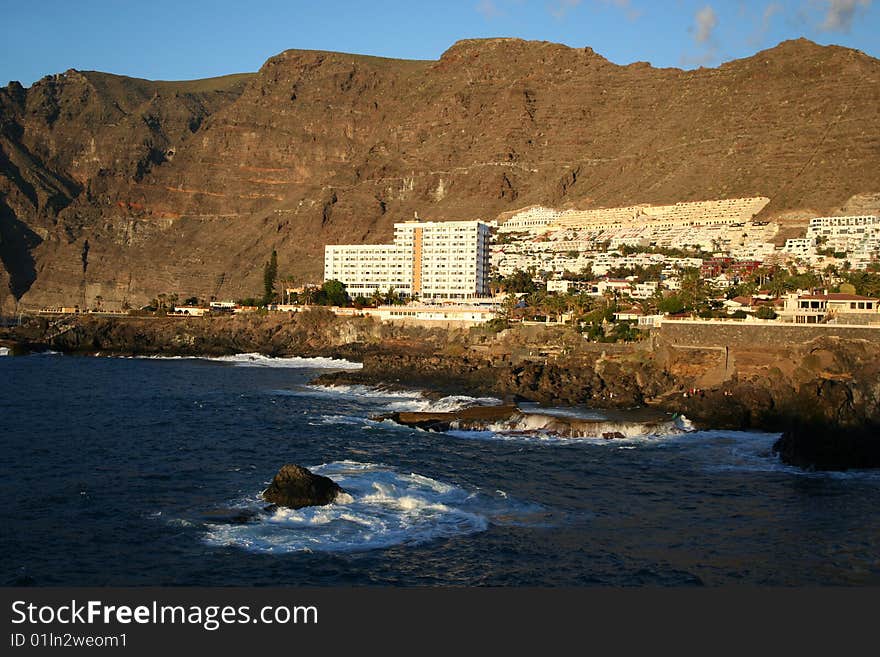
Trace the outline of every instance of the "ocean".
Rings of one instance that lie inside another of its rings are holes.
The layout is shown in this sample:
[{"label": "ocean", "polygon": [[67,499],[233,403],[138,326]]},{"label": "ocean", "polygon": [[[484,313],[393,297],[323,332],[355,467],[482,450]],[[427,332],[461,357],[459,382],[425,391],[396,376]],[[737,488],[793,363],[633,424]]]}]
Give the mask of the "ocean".
[{"label": "ocean", "polygon": [[[770,451],[777,434],[729,431],[643,431],[641,413],[613,417],[626,438],[559,438],[529,430],[432,433],[368,419],[374,414],[396,410],[445,410],[497,401],[459,396],[430,400],[417,391],[392,391],[356,386],[322,387],[309,384],[319,372],[358,365],[329,359],[272,359],[250,354],[218,359],[77,357],[54,354],[0,355],[2,446],[0,453],[0,583],[5,585],[158,586],[560,586],[879,585],[880,574],[880,472],[812,473],[785,466]],[[284,463],[297,463],[336,480],[348,493],[334,505],[261,514],[257,521],[241,524],[233,519],[242,509],[262,510],[259,494]],[[602,419],[604,412],[586,408],[537,408],[529,411]]]}]

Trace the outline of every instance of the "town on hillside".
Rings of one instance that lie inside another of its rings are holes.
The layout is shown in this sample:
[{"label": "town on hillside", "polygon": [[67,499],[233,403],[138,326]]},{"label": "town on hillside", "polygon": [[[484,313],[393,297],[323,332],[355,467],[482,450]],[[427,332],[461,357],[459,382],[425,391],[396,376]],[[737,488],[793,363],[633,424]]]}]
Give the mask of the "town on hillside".
[{"label": "town on hillside", "polygon": [[[570,324],[594,341],[636,341],[644,331],[666,321],[687,320],[880,326],[880,217],[874,215],[813,217],[798,236],[774,222],[755,219],[769,201],[765,196],[660,205],[642,205],[591,210],[559,210],[543,207],[528,207],[501,221],[427,221],[418,219],[396,223],[391,244],[326,245],[323,284],[295,286],[279,276],[276,254],[265,264],[263,297],[234,301],[191,297],[183,302],[174,294],[161,295],[140,312],[184,316],[248,312],[298,312],[319,304],[341,316],[372,316],[382,321],[409,324],[464,326],[482,325],[500,330],[514,323]],[[75,309],[48,309],[44,312],[68,312]]]}]

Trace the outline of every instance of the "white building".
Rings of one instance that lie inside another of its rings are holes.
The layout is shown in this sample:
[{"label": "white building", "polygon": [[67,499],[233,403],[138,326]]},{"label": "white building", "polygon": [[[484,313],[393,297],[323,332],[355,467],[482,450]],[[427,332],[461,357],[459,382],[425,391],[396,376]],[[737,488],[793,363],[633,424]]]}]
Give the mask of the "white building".
[{"label": "white building", "polygon": [[384,291],[391,287],[403,295],[417,297],[423,300],[462,300],[485,296],[489,293],[489,247],[490,225],[480,221],[454,221],[448,222],[408,221],[394,225],[394,243],[390,245],[329,245],[325,247],[325,280],[335,279],[344,283],[350,294],[367,296],[377,289]]},{"label": "white building", "polygon": [[792,255],[793,257],[808,258],[815,254],[815,239],[809,238],[788,238],[782,251]]},{"label": "white building", "polygon": [[498,233],[511,232],[526,232],[541,233],[561,215],[560,211],[540,206],[536,206],[522,211],[515,214],[509,219],[500,225],[498,229]]},{"label": "white building", "polygon": [[807,230],[806,237],[817,241],[822,247],[845,253],[850,259],[866,265],[878,256],[877,248],[880,243],[880,217],[869,215],[856,216],[819,217],[811,219]]},{"label": "white building", "polygon": [[386,292],[391,288],[403,295],[408,296],[412,295],[413,261],[411,247],[395,245],[326,245],[325,250],[325,263],[324,280],[338,280],[344,283],[350,296],[354,297],[361,296],[368,297],[376,291]]},{"label": "white building", "polygon": [[784,306],[778,313],[784,321],[810,324],[814,323],[871,324],[880,323],[880,299],[844,293],[806,294],[792,294],[785,295]]}]

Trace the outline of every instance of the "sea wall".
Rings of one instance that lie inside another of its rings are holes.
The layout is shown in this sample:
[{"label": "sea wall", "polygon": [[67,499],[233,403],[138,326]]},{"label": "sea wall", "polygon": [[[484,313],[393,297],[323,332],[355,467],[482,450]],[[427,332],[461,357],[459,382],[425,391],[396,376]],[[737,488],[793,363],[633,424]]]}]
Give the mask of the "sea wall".
[{"label": "sea wall", "polygon": [[664,344],[677,347],[698,347],[702,348],[735,347],[753,349],[763,347],[774,348],[804,344],[819,338],[836,337],[847,339],[862,339],[880,345],[880,326],[808,325],[798,324],[762,323],[698,320],[678,320],[662,322],[657,334]]}]

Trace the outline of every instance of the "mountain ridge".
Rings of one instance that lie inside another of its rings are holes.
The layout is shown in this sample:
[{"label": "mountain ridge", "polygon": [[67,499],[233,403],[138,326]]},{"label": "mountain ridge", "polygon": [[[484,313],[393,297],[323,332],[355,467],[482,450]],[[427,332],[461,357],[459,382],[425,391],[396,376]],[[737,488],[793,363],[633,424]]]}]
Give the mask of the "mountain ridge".
[{"label": "mountain ridge", "polygon": [[837,211],[854,196],[875,193],[880,161],[880,121],[871,109],[880,101],[880,61],[856,51],[797,39],[711,69],[656,68],[642,63],[616,65],[590,49],[507,38],[458,41],[437,60],[401,60],[363,55],[291,49],[269,58],[256,73],[234,75],[224,83],[126,81],[125,76],[75,71],[42,79],[28,89],[11,85],[0,89],[0,254],[14,291],[0,305],[82,303],[139,304],[162,292],[204,296],[250,296],[259,290],[262,263],[277,249],[283,272],[300,281],[319,279],[325,243],[386,241],[393,223],[418,214],[435,219],[492,218],[531,205],[594,207],[763,195],[772,198],[763,216],[797,216]]}]

